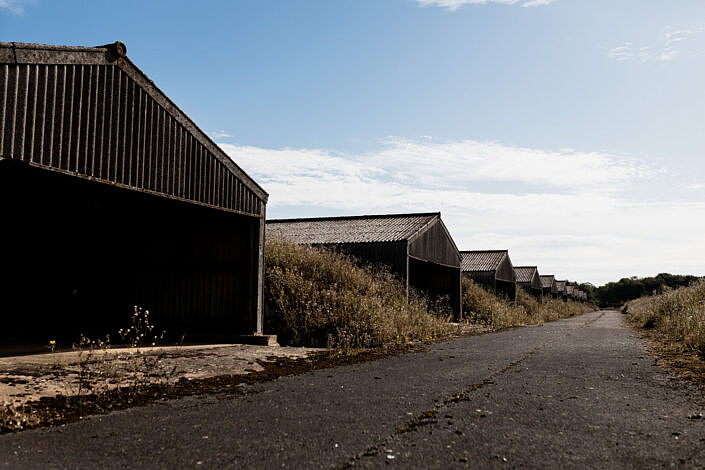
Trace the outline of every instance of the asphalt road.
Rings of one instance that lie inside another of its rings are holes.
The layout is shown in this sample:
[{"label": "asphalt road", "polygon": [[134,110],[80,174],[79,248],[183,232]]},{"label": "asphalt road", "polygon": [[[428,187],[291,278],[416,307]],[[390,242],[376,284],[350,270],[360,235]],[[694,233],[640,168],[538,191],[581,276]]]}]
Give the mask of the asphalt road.
[{"label": "asphalt road", "polygon": [[245,395],[193,397],[90,418],[79,423],[0,436],[0,468],[258,468],[339,468],[343,467],[462,468],[705,468],[705,418],[697,419],[705,401],[702,392],[668,375],[647,352],[644,343],[624,326],[620,313],[606,310],[536,327],[528,327],[436,344],[428,350],[335,369],[325,369],[247,387]]}]

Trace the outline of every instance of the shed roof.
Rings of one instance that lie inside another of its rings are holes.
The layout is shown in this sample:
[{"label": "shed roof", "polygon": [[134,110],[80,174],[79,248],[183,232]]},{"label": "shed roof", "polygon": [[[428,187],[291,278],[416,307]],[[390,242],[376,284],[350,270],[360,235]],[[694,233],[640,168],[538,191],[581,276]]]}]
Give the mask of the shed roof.
[{"label": "shed roof", "polygon": [[572,295],[573,294],[575,290],[574,286],[566,285],[566,292],[568,295]]},{"label": "shed roof", "polygon": [[556,285],[558,293],[559,292],[564,292],[566,287],[566,282],[568,282],[564,280],[562,281],[556,280]]},{"label": "shed roof", "polygon": [[0,84],[0,99],[13,113],[14,119],[3,119],[0,131],[0,159],[18,160],[34,166],[83,178],[249,215],[263,216],[268,195],[126,56],[126,47],[121,42],[95,47],[80,47],[0,42]]},{"label": "shed roof", "polygon": [[551,288],[555,281],[555,276],[553,275],[540,275],[540,278],[542,285],[543,288]]},{"label": "shed roof", "polygon": [[514,269],[517,277],[517,282],[531,283],[537,271],[537,266],[528,266],[516,267],[515,265]]},{"label": "shed roof", "polygon": [[440,212],[423,213],[334,217],[291,219],[281,219],[267,220],[266,225],[267,233],[281,236],[305,244],[371,243],[402,241],[412,239],[416,235],[422,232],[440,218]]},{"label": "shed roof", "polygon": [[493,271],[497,269],[503,260],[508,254],[508,250],[481,250],[477,251],[461,251],[462,261],[462,271]]}]

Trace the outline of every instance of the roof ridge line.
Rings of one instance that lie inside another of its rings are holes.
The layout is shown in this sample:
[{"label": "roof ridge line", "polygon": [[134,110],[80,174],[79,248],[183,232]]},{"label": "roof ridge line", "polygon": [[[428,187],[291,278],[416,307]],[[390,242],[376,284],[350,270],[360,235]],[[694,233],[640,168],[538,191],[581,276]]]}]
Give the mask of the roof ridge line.
[{"label": "roof ridge line", "polygon": [[338,216],[316,217],[297,218],[277,219],[267,219],[265,223],[284,223],[301,222],[322,221],[345,220],[351,220],[392,218],[413,217],[421,217],[440,216],[440,212],[422,212],[418,213],[385,214],[355,215],[357,216]]}]

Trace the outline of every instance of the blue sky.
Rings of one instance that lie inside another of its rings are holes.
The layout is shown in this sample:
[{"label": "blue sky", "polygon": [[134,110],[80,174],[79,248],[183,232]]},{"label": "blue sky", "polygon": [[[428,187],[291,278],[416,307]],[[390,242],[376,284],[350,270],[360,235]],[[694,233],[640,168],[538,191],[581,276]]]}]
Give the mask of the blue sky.
[{"label": "blue sky", "polygon": [[0,40],[75,45],[98,45],[120,40],[127,44],[129,57],[270,193],[269,216],[282,217],[440,210],[460,249],[508,248],[515,264],[538,264],[540,272],[598,284],[629,275],[651,275],[664,271],[705,275],[705,180],[705,3],[701,0],[360,0],[191,2],[0,0]]}]

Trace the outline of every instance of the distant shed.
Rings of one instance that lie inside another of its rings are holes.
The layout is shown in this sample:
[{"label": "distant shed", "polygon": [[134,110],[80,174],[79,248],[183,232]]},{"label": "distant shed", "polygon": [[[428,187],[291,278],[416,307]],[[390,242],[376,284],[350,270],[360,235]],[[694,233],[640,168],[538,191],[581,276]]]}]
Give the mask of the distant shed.
[{"label": "distant shed", "polygon": [[3,338],[51,335],[104,334],[129,325],[130,310],[135,304],[150,310],[153,323],[175,335],[232,337],[262,331],[263,229],[268,194],[238,166],[126,56],[126,47],[121,42],[97,47],[73,47],[0,42],[0,201],[6,240],[0,284],[2,302]]},{"label": "distant shed", "polygon": [[542,295],[547,296],[551,296],[555,298],[557,294],[557,289],[555,277],[554,275],[540,275],[540,278],[542,286]]},{"label": "distant shed", "polygon": [[515,267],[514,269],[516,276],[518,286],[522,288],[528,293],[538,298],[542,295],[542,284],[538,270],[536,266],[523,266],[519,267]]},{"label": "distant shed", "polygon": [[511,301],[516,301],[516,277],[512,263],[507,250],[483,250],[479,251],[462,251],[462,269],[463,275],[471,279],[476,283],[481,285],[488,290],[504,297]]},{"label": "distant shed", "polygon": [[574,300],[575,298],[575,290],[574,286],[568,285],[566,285],[566,296],[570,299]]},{"label": "distant shed", "polygon": [[566,288],[567,281],[560,281],[556,280],[556,281],[557,298],[561,298],[561,299],[565,300],[567,299]]},{"label": "distant shed", "polygon": [[407,293],[410,287],[424,291],[436,297],[447,297],[456,316],[461,317],[461,288],[460,255],[454,241],[441,219],[440,213],[414,213],[406,214],[267,220],[266,227],[268,236],[277,236],[302,244],[327,247],[350,255],[364,261],[386,265],[406,283]]}]

